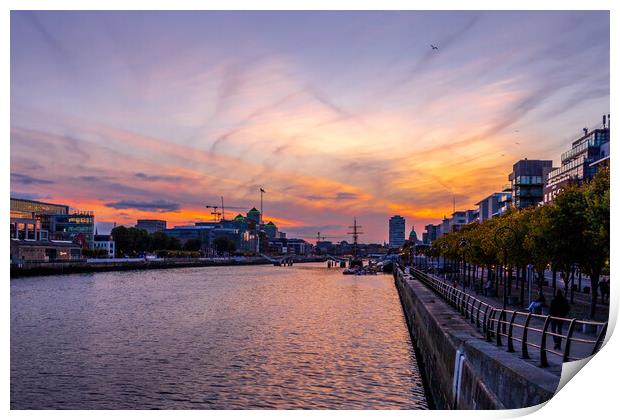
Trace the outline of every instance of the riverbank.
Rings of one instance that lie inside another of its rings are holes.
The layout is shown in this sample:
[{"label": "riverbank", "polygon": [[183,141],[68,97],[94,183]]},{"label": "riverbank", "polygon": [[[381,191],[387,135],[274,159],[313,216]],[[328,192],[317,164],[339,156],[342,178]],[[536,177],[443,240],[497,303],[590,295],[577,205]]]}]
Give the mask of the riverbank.
[{"label": "riverbank", "polygon": [[419,281],[397,269],[394,274],[396,285],[406,317],[408,327],[418,349],[420,364],[428,384],[433,402],[438,409],[507,409],[528,407],[548,401],[554,394],[559,382],[560,377],[536,366],[486,341],[479,331],[474,328],[471,323],[464,319],[450,306]]},{"label": "riverbank", "polygon": [[[227,259],[223,258],[211,259],[203,258],[197,259],[171,258],[147,260],[143,259],[113,260],[115,261],[105,260],[98,261],[94,260],[74,262],[36,263],[27,263],[20,266],[11,265],[10,272],[11,278],[68,274],[98,272],[142,270],[198,267],[238,266],[255,265],[273,265],[273,261],[263,257],[234,257]],[[294,263],[325,262],[325,257],[315,257],[291,256]]]}]

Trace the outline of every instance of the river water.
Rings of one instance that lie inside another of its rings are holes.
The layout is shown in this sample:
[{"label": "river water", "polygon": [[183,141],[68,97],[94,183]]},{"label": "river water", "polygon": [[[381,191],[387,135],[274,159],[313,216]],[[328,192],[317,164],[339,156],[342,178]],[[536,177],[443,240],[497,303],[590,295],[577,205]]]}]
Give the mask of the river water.
[{"label": "river water", "polygon": [[288,267],[254,266],[196,268],[99,273],[11,279],[11,409],[261,409],[376,409],[391,408],[406,409],[427,408],[422,382],[392,276],[343,276],[339,270],[317,263]]}]

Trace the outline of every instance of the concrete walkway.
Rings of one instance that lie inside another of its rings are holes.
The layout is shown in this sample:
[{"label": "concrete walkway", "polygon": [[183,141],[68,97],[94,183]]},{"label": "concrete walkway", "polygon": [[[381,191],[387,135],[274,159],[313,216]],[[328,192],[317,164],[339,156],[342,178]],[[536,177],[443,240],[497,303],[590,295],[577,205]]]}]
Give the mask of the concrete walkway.
[{"label": "concrete walkway", "polygon": [[[582,324],[577,323],[572,335],[569,355],[571,359],[589,357],[595,345],[586,341],[596,341],[600,327],[584,333]],[[527,349],[531,363],[539,367],[541,363],[541,350],[535,346],[541,346],[543,328],[545,319],[541,317],[532,317],[528,326],[527,341]],[[566,340],[562,339],[562,348],[554,351],[554,344],[550,326],[548,326],[545,345],[549,367],[545,369],[560,376],[563,362],[563,356]],[[523,328],[519,326],[524,324],[527,316],[527,310],[516,305],[508,305],[506,309],[525,313],[516,315],[513,330],[513,344],[516,358],[522,356],[522,345],[520,340],[523,336]],[[502,297],[494,297],[484,296],[462,287],[458,287],[458,289],[483,302],[498,309],[502,308]],[[444,279],[440,276],[424,273],[452,287],[453,281]],[[501,335],[501,345],[507,348],[507,337]],[[564,322],[562,334],[566,336],[568,328],[568,322]],[[481,338],[485,338],[482,334],[482,330],[480,327]],[[491,339],[496,343],[496,336]],[[510,313],[507,320],[510,321]],[[493,328],[495,332],[496,323]]]}]

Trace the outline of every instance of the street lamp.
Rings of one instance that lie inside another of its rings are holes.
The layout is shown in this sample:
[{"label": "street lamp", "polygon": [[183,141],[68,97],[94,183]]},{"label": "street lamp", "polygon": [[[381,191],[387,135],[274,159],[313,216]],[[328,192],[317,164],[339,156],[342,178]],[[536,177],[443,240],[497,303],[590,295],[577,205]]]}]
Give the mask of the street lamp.
[{"label": "street lamp", "polygon": [[[463,275],[465,275],[466,268],[465,267],[465,263],[464,248],[469,244],[467,240],[463,238],[459,241],[458,245],[461,252],[460,253],[463,269]],[[464,279],[461,278],[460,271],[460,267],[459,270],[459,280],[462,280],[462,285],[464,291],[465,289],[465,283]]]},{"label": "street lamp", "polygon": [[443,266],[444,276],[444,280],[447,280],[446,261],[445,253],[448,248],[448,246],[446,243],[442,243],[440,247],[443,251],[444,252],[443,259]]},{"label": "street lamp", "polygon": [[[517,235],[515,230],[508,226],[501,226],[495,233],[495,242],[498,247],[502,249],[503,253],[504,271],[507,266],[508,251],[513,248],[516,244],[517,240]],[[503,284],[503,308],[505,311],[507,304],[507,282],[505,278]]]}]

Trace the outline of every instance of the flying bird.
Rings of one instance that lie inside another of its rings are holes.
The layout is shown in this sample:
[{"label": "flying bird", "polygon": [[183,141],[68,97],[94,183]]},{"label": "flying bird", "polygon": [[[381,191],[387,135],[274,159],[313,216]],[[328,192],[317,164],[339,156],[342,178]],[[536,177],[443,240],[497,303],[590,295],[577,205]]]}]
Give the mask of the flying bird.
[{"label": "flying bird", "polygon": [[430,44],[430,45],[433,50],[437,50],[440,49],[436,46],[432,44]]}]

